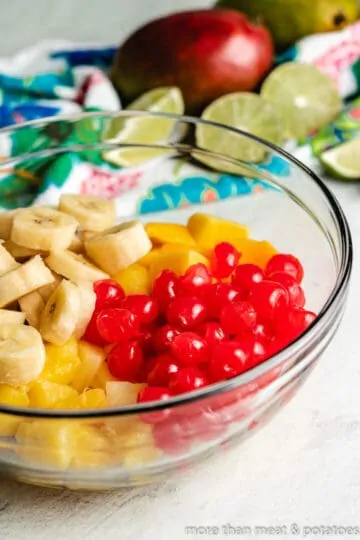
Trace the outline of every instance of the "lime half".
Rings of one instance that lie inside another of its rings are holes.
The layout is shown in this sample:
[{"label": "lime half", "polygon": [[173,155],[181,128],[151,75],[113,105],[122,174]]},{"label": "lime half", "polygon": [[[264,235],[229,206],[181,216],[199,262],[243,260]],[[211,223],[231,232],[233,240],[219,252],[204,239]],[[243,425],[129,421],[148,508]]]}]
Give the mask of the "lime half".
[{"label": "lime half", "polygon": [[[168,143],[174,126],[176,122],[172,119],[152,117],[150,116],[128,117],[124,117],[112,119],[105,134],[104,138],[106,142],[112,142],[114,141],[125,144],[147,144],[151,145]],[[160,87],[152,90],[144,94],[127,107],[127,110],[135,111],[133,110],[164,113],[182,115],[184,112],[184,101],[180,90],[176,87]],[[158,156],[168,153],[168,150],[163,150],[140,148],[128,148],[125,147],[104,152],[104,159],[116,165],[123,166],[130,166],[145,162]]]},{"label": "lime half", "polygon": [[320,156],[320,161],[326,170],[335,177],[346,180],[360,180],[360,138],[356,138],[324,152]]},{"label": "lime half", "polygon": [[286,136],[290,138],[302,139],[315,130],[319,129],[335,118],[342,106],[341,98],[336,88],[330,79],[316,68],[311,65],[294,62],[289,62],[278,67],[269,75],[262,85],[261,92],[262,97],[275,105],[283,115],[286,128]]},{"label": "lime half", "polygon": [[[267,102],[258,95],[246,92],[229,94],[221,97],[209,105],[204,111],[201,117],[204,120],[215,122],[228,126],[236,128],[259,137],[280,146],[284,140],[282,119],[272,104]],[[242,134],[203,124],[198,124],[196,130],[196,142],[199,148],[216,153],[242,161],[256,163],[262,162],[265,158],[267,153],[266,147],[260,143]],[[193,156],[213,168],[239,173],[242,167],[228,164],[220,159],[205,155],[201,156],[197,151]]]}]

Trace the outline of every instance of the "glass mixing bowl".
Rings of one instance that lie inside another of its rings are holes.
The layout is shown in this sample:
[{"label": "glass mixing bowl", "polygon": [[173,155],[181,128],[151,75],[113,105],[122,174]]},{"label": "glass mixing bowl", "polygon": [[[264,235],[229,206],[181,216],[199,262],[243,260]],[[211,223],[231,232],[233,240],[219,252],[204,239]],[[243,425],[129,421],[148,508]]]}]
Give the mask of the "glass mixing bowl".
[{"label": "glass mixing bowl", "polygon": [[[0,130],[1,166],[0,196],[3,205],[9,209],[35,201],[40,204],[56,204],[60,191],[87,193],[108,197],[116,196],[119,221],[137,213],[143,221],[169,221],[185,223],[190,214],[198,210],[241,222],[249,227],[253,238],[269,240],[279,251],[292,253],[302,260],[305,271],[304,285],[308,308],[318,313],[317,319],[301,337],[273,357],[238,377],[164,402],[91,410],[61,411],[0,406],[0,472],[29,483],[78,489],[109,489],[156,481],[213,454],[223,453],[230,444],[237,444],[266,421],[291,398],[306,378],[334,336],[343,314],[352,266],[352,247],[349,227],[337,200],[325,185],[307,168],[282,150],[238,130],[192,118],[130,111],[114,114],[95,113],[42,120]],[[201,124],[222,153],[212,152],[197,145],[195,134]],[[256,146],[256,163],[236,159],[249,142]]]}]

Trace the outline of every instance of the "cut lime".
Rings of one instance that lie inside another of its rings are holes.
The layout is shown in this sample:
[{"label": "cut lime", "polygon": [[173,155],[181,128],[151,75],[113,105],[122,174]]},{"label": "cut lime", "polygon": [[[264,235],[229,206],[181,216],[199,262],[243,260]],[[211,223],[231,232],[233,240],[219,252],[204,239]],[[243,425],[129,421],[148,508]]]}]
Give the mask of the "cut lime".
[{"label": "cut lime", "polygon": [[290,62],[277,67],[265,80],[261,89],[261,96],[276,106],[283,115],[286,128],[286,136],[290,138],[302,139],[313,131],[321,128],[333,119],[341,109],[342,103],[339,93],[330,79],[312,65]]},{"label": "cut lime", "polygon": [[[267,102],[258,95],[246,92],[229,94],[221,97],[209,105],[204,111],[201,117],[204,120],[215,122],[238,129],[257,136],[274,144],[281,145],[284,139],[283,134],[284,130],[282,120],[273,105]],[[263,162],[267,154],[266,146],[242,134],[217,127],[202,124],[198,124],[196,128],[196,142],[199,148],[217,153],[238,160],[253,163]],[[243,172],[243,167],[229,164],[219,158],[203,155],[196,151],[192,155],[212,168],[238,173]]]},{"label": "cut lime", "polygon": [[[152,145],[168,143],[171,134],[176,121],[171,119],[148,116],[133,116],[129,115],[128,119],[126,116],[112,119],[104,136],[106,142],[116,142],[135,145],[140,144],[147,144]],[[184,101],[180,90],[176,87],[164,87],[154,89],[144,94],[126,108],[130,111],[146,111],[182,115],[184,112]],[[135,165],[170,152],[167,150],[148,149],[139,147],[134,147],[128,148],[125,147],[104,152],[104,158],[114,164],[122,166],[128,166]]]},{"label": "cut lime", "polygon": [[325,169],[332,175],[338,178],[346,180],[360,180],[360,138],[356,138],[324,152],[320,156],[320,160]]}]

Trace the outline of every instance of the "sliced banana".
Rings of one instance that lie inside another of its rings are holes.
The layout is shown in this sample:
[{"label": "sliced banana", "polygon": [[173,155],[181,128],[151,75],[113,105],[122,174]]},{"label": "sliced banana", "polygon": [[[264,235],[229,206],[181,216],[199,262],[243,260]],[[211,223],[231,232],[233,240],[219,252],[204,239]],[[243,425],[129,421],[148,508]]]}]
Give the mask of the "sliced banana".
[{"label": "sliced banana", "polygon": [[116,209],[114,201],[111,200],[101,199],[97,197],[88,195],[71,195],[65,194],[60,196],[59,210],[76,218],[82,228],[86,230],[97,231],[101,231],[114,225],[116,218]]},{"label": "sliced banana", "polygon": [[0,327],[0,384],[8,384],[16,386],[30,383],[36,379],[42,372],[45,362],[45,348],[41,336],[38,331],[30,326],[15,324],[2,324]]},{"label": "sliced banana", "polygon": [[102,269],[109,274],[113,276],[137,261],[151,250],[152,245],[143,225],[140,221],[131,221],[96,234],[85,242],[85,249],[89,257]]},{"label": "sliced banana", "polygon": [[84,248],[83,243],[83,235],[82,231],[78,229],[75,233],[75,234],[71,243],[68,249],[76,253],[80,253],[82,252]]},{"label": "sliced banana", "polygon": [[18,300],[20,308],[24,315],[28,323],[35,328],[39,330],[40,321],[40,317],[45,307],[45,302],[39,292],[40,288],[22,297]]},{"label": "sliced banana", "polygon": [[76,326],[75,333],[75,337],[79,339],[83,336],[94,311],[96,302],[96,295],[94,291],[92,282],[86,281],[77,283],[80,294],[80,305],[81,305],[79,318]]},{"label": "sliced banana", "polygon": [[30,258],[36,255],[47,255],[48,252],[29,248],[16,244],[11,240],[7,240],[4,242],[4,246],[9,253],[16,259],[21,260]]},{"label": "sliced banana", "polygon": [[76,233],[72,242],[68,249],[73,252],[76,253],[83,253],[85,249],[84,246],[84,241],[95,235],[97,233],[93,231],[83,230],[78,230]]},{"label": "sliced banana", "polygon": [[5,245],[0,243],[0,276],[4,275],[9,272],[13,270],[14,270],[20,266],[19,264],[7,250],[4,246]]},{"label": "sliced banana", "polygon": [[84,230],[86,231],[82,231],[82,238],[83,242],[87,241],[88,240],[96,234],[94,231]]},{"label": "sliced banana", "polygon": [[84,281],[89,281],[94,282],[98,280],[107,279],[109,276],[96,267],[83,256],[79,254],[74,253],[69,250],[58,250],[50,252],[50,254],[46,260],[47,265],[55,272],[76,283]]},{"label": "sliced banana", "polygon": [[55,290],[58,286],[62,280],[62,277],[58,274],[54,272],[51,272],[51,273],[53,277],[53,282],[43,286],[39,288],[36,292],[39,293],[44,302],[45,303],[46,303],[50,296]]},{"label": "sliced banana", "polygon": [[40,256],[36,256],[17,268],[0,277],[0,308],[8,305],[12,302],[37,289],[54,281],[54,277],[50,271],[46,266]]},{"label": "sliced banana", "polygon": [[20,212],[22,210],[17,209],[0,213],[0,238],[4,240],[6,240],[10,238],[11,231],[14,217],[15,217],[16,213]]},{"label": "sliced banana", "polygon": [[53,209],[42,207],[32,207],[15,214],[13,221],[10,238],[14,243],[31,249],[47,251],[54,249],[66,249],[71,243],[78,227],[78,222],[73,217]]},{"label": "sliced banana", "polygon": [[75,332],[80,315],[81,303],[81,295],[77,286],[69,281],[63,280],[57,288],[52,294],[48,300],[40,317],[40,333],[44,340],[57,345],[61,345],[68,341]]},{"label": "sliced banana", "polygon": [[7,324],[24,324],[25,320],[25,314],[19,311],[15,311],[6,309],[0,309],[0,325]]}]

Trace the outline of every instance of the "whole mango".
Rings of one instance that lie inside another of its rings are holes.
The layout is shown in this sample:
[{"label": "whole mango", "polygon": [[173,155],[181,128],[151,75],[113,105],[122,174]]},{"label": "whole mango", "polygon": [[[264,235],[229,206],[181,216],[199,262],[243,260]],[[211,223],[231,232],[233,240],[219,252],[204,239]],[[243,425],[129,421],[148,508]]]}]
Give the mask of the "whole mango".
[{"label": "whole mango", "polygon": [[251,91],[256,87],[270,69],[273,63],[274,49],[272,38],[268,30],[260,24],[251,24],[245,15],[234,10],[214,10],[213,9],[182,12],[154,20],[137,30],[120,46],[115,56],[111,76],[113,83],[124,100],[130,102],[144,92],[159,86],[178,86],[183,93],[187,112],[198,113],[209,103],[224,94],[240,91]]}]

